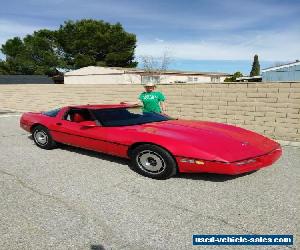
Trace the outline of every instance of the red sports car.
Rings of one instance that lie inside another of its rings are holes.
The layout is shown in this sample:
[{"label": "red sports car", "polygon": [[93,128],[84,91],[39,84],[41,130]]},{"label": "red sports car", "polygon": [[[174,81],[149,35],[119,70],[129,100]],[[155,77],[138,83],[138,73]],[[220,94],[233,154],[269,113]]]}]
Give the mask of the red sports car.
[{"label": "red sports car", "polygon": [[271,165],[281,156],[282,152],[280,145],[276,142],[256,133],[234,126],[215,122],[183,120],[173,119],[165,115],[154,113],[143,113],[140,107],[129,105],[119,104],[115,105],[85,105],[65,107],[59,109],[36,113],[32,112],[24,113],[20,120],[20,126],[25,130],[32,133],[35,144],[39,147],[45,149],[52,149],[59,143],[61,143],[131,159],[133,168],[139,173],[152,178],[163,179],[170,177],[178,172],[199,173],[203,172],[212,173],[235,175],[256,170]]}]

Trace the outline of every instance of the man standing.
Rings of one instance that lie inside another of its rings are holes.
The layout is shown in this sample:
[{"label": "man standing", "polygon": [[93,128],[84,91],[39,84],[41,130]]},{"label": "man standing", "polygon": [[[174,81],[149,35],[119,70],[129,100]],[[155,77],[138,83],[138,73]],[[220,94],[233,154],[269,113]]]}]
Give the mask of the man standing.
[{"label": "man standing", "polygon": [[161,92],[157,91],[155,91],[156,87],[157,86],[153,83],[148,83],[144,85],[145,91],[146,92],[141,93],[138,99],[140,100],[143,105],[143,112],[149,112],[164,113],[166,110],[166,106],[164,102],[165,101],[165,97]]},{"label": "man standing", "polygon": [[147,112],[164,113],[166,110],[165,99],[166,99],[164,95],[160,92],[159,91],[155,91],[156,87],[157,86],[153,83],[148,83],[144,84],[145,91],[140,94],[138,98],[140,100],[137,102],[122,102],[120,103],[124,103],[136,105],[142,105],[143,107],[143,112]]}]

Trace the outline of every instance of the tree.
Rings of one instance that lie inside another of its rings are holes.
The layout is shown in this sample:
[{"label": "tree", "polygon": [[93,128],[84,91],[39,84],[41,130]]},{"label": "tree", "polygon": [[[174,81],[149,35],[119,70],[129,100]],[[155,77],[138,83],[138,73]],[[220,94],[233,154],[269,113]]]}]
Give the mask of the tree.
[{"label": "tree", "polygon": [[239,77],[241,77],[244,75],[240,72],[236,72],[230,77],[228,77],[224,79],[224,82],[235,82],[238,80],[235,80]]},{"label": "tree", "polygon": [[155,81],[155,78],[157,81],[161,81],[162,79],[161,75],[167,70],[171,61],[171,56],[170,58],[169,52],[165,51],[161,57],[156,58],[152,56],[147,55],[141,56],[141,61],[145,74],[144,79],[148,78],[147,79],[147,81]]},{"label": "tree", "polygon": [[45,29],[40,30],[28,35],[23,39],[17,37],[7,40],[1,49],[2,53],[6,56],[6,60],[0,63],[0,74],[50,74],[58,67],[74,69],[92,65],[107,66],[134,67],[138,64],[134,60],[134,52],[136,45],[136,35],[125,32],[121,24],[111,24],[101,21],[89,19],[84,19],[79,21],[66,21],[58,30],[52,31]]},{"label": "tree", "polygon": [[250,71],[250,76],[259,76],[260,74],[260,66],[258,58],[258,55],[256,55],[255,54],[254,59],[252,66],[251,73]]},{"label": "tree", "polygon": [[3,45],[1,49],[2,53],[6,55],[6,61],[1,61],[0,66],[0,74],[16,74],[18,66],[18,58],[17,58],[19,54],[21,54],[23,49],[24,49],[22,40],[18,37],[14,37],[16,38],[10,39]]},{"label": "tree", "polygon": [[6,66],[5,62],[0,59],[0,75],[4,75],[8,74],[8,70]]},{"label": "tree", "polygon": [[6,56],[5,66],[9,69],[8,72],[10,74],[48,74],[56,68],[54,67],[63,66],[63,61],[57,53],[56,54],[57,48],[55,37],[52,31],[46,30],[40,30],[35,32],[31,35],[27,35],[23,40],[17,37],[10,39],[2,46],[1,50]]},{"label": "tree", "polygon": [[68,21],[61,25],[59,29],[56,33],[59,46],[61,47],[58,49],[64,53],[65,61],[69,67],[78,68],[91,65],[127,67],[136,67],[138,63],[134,61],[134,51],[136,47],[136,36],[133,34],[125,32],[121,24],[119,23],[112,25],[106,22],[89,19],[84,19],[76,22]]}]

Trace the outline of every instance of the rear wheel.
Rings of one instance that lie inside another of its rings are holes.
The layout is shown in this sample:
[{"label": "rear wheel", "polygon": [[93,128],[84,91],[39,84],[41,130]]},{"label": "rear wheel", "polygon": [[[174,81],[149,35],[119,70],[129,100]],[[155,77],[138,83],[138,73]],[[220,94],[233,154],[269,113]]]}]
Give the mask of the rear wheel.
[{"label": "rear wheel", "polygon": [[45,149],[51,149],[55,147],[56,145],[55,141],[52,138],[49,132],[49,131],[46,127],[39,125],[35,127],[34,127],[32,131],[33,140],[38,147]]},{"label": "rear wheel", "polygon": [[166,179],[176,174],[177,168],[176,162],[170,153],[164,149],[158,146],[150,144],[144,144],[139,146],[132,151],[131,158],[133,168],[139,173],[145,176],[156,179]]}]

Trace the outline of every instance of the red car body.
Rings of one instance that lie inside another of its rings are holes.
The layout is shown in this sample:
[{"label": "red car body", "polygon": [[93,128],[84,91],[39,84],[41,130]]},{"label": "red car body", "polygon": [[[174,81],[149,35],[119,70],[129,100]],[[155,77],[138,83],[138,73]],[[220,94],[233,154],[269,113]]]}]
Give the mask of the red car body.
[{"label": "red car body", "polygon": [[[155,122],[137,125],[113,127],[97,126],[89,126],[89,122],[72,122],[64,119],[65,113],[72,107],[63,107],[54,118],[41,113],[29,112],[23,114],[20,120],[20,126],[25,130],[29,132],[37,125],[42,125],[48,129],[54,141],[125,158],[130,158],[130,150],[136,146],[145,143],[156,145],[170,152],[176,161],[178,172],[197,173],[201,172],[234,175],[254,171],[272,164],[281,156],[282,152],[280,144],[257,133],[235,126],[220,123],[204,121],[180,120],[171,120],[159,122]],[[132,107],[129,105],[89,105],[75,106],[79,109],[114,109]]]}]

